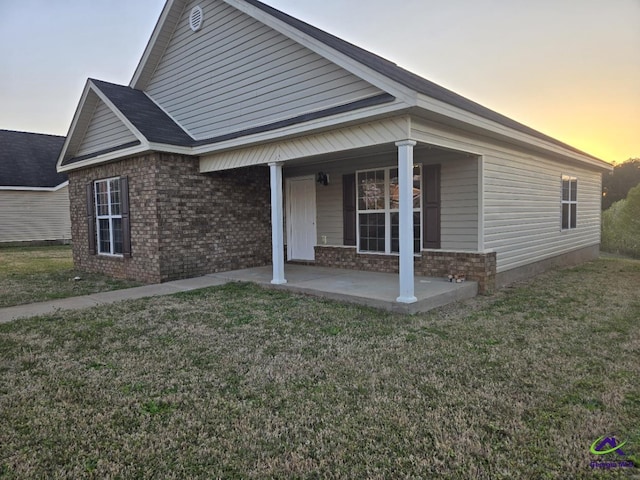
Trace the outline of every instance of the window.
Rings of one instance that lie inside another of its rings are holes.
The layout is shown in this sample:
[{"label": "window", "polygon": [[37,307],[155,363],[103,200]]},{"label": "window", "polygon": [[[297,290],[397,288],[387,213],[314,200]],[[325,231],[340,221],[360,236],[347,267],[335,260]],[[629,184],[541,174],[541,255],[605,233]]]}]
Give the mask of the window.
[{"label": "window", "polygon": [[[358,247],[360,252],[399,253],[399,199],[398,168],[387,168],[382,169],[357,172],[357,207],[358,229]],[[418,253],[421,248],[421,185],[422,181],[421,166],[417,165],[413,169],[414,252]]]},{"label": "window", "polygon": [[97,250],[99,254],[119,255],[123,255],[123,245],[124,239],[123,228],[121,193],[121,183],[119,178],[113,178],[95,182],[95,202],[97,237]]},{"label": "window", "polygon": [[562,199],[561,203],[562,211],[562,230],[575,229],[577,224],[577,178],[564,175],[562,177]]}]

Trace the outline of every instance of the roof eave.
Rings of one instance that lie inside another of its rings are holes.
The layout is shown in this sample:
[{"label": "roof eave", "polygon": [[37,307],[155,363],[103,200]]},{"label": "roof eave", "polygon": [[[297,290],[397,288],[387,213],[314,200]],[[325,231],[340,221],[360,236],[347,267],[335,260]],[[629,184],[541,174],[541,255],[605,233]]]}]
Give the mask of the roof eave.
[{"label": "roof eave", "polygon": [[494,136],[500,137],[527,147],[532,147],[545,150],[555,155],[559,155],[600,169],[607,172],[612,171],[613,166],[607,162],[583,152],[575,151],[519,131],[443,102],[431,98],[425,95],[419,95],[418,107],[417,111],[421,110],[434,113],[438,115],[483,131]]},{"label": "roof eave", "polygon": [[68,172],[101,164],[121,160],[124,158],[147,153],[151,150],[147,142],[141,144],[134,147],[127,148],[88,158],[87,159],[66,164],[58,167],[58,172]]},{"label": "roof eave", "polygon": [[20,186],[0,186],[0,191],[16,191],[39,192],[55,192],[67,186],[69,182],[68,180],[56,186],[52,187],[42,187]]},{"label": "roof eave", "polygon": [[368,120],[373,120],[406,112],[409,107],[403,102],[396,100],[393,102],[379,105],[359,110],[352,111],[329,117],[322,118],[281,128],[235,138],[228,140],[205,144],[197,146],[192,149],[192,155],[198,156],[233,149],[250,146],[261,143],[270,142],[321,131],[362,122]]}]

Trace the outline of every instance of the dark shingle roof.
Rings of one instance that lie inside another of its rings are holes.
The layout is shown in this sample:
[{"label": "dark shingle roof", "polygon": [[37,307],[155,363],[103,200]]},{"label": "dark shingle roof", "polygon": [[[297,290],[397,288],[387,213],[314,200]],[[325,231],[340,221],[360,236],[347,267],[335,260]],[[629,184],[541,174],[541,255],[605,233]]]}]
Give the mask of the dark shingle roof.
[{"label": "dark shingle roof", "polygon": [[67,176],[56,172],[56,163],[66,137],[58,136],[14,131],[0,130],[0,187],[54,188],[67,180]]},{"label": "dark shingle roof", "polygon": [[160,108],[143,92],[139,90],[98,80],[90,79],[144,136],[150,142],[167,144],[179,146],[190,146],[194,140]]},{"label": "dark shingle roof", "polygon": [[580,154],[586,155],[592,158],[596,158],[569,145],[496,112],[400,67],[394,63],[339,38],[256,0],[244,0],[248,3],[310,36],[349,57],[367,66],[373,70],[405,86],[430,97],[497,123],[512,129],[532,136]]}]

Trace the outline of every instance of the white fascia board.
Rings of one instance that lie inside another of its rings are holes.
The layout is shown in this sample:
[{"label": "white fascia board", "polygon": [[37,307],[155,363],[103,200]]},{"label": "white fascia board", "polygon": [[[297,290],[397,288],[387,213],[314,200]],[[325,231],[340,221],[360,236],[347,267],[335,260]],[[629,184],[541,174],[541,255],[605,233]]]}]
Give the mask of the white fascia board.
[{"label": "white fascia board", "polygon": [[216,143],[193,147],[191,154],[197,156],[208,154],[230,149],[263,143],[335,127],[360,121],[372,120],[378,117],[391,115],[406,110],[408,107],[405,103],[396,101],[391,103],[348,112],[334,116],[327,117],[270,131],[254,134]]},{"label": "white fascia board", "polygon": [[341,67],[378,88],[413,106],[417,101],[417,92],[401,84],[334,49],[322,42],[308,35],[262,10],[241,0],[224,0],[224,2],[259,21]]},{"label": "white fascia board", "polygon": [[87,80],[77,107],[74,114],[71,124],[57,162],[56,167],[57,171],[59,172],[68,149],[72,139],[72,136],[76,134],[76,129],[89,93],[92,91],[89,80]]},{"label": "white fascia board", "polygon": [[147,144],[149,150],[158,151],[156,152],[173,153],[183,155],[187,155],[192,156],[194,151],[193,147],[175,146],[176,145],[156,143],[151,142]]},{"label": "white fascia board", "polygon": [[115,151],[105,154],[90,158],[86,160],[75,162],[71,164],[59,167],[57,172],[66,172],[95,165],[104,163],[115,160],[119,160],[125,157],[136,155],[150,151],[149,146],[147,142],[143,142],[141,145],[137,145],[133,147]]},{"label": "white fascia board", "polygon": [[444,116],[481,129],[496,134],[506,137],[519,143],[524,143],[530,146],[543,149],[558,155],[570,158],[586,164],[606,170],[610,171],[614,168],[604,161],[574,152],[524,133],[484,118],[427,96],[420,94],[418,102],[418,107]]},{"label": "white fascia board", "polygon": [[67,186],[70,182],[66,181],[55,187],[34,187],[12,186],[0,186],[0,191],[17,191],[40,192],[55,192]]},{"label": "white fascia board", "polygon": [[142,144],[147,143],[146,137],[130,122],[126,116],[122,114],[118,108],[110,101],[108,97],[101,92],[99,88],[90,81],[91,88],[96,94],[109,108],[124,124]]},{"label": "white fascia board", "polygon": [[138,84],[150,58],[156,47],[160,36],[168,26],[167,24],[167,20],[173,9],[178,6],[176,3],[186,3],[182,0],[168,0],[165,5],[158,20],[141,58],[137,66],[133,76],[129,84],[130,87],[136,89],[141,89]]}]

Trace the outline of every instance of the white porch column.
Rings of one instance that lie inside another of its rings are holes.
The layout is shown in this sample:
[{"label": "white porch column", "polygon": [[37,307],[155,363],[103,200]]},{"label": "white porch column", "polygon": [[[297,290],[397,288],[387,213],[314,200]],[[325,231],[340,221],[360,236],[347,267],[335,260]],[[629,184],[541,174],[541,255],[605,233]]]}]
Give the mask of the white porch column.
[{"label": "white porch column", "polygon": [[399,201],[399,277],[400,295],[396,300],[400,303],[413,303],[417,301],[414,292],[414,249],[413,226],[413,147],[418,143],[411,140],[404,140],[396,143],[398,150],[398,179]]},{"label": "white porch column", "polygon": [[273,275],[272,284],[283,284],[287,283],[284,275],[284,252],[283,209],[283,196],[282,163],[269,163],[270,171],[271,204],[272,224],[272,255]]}]

